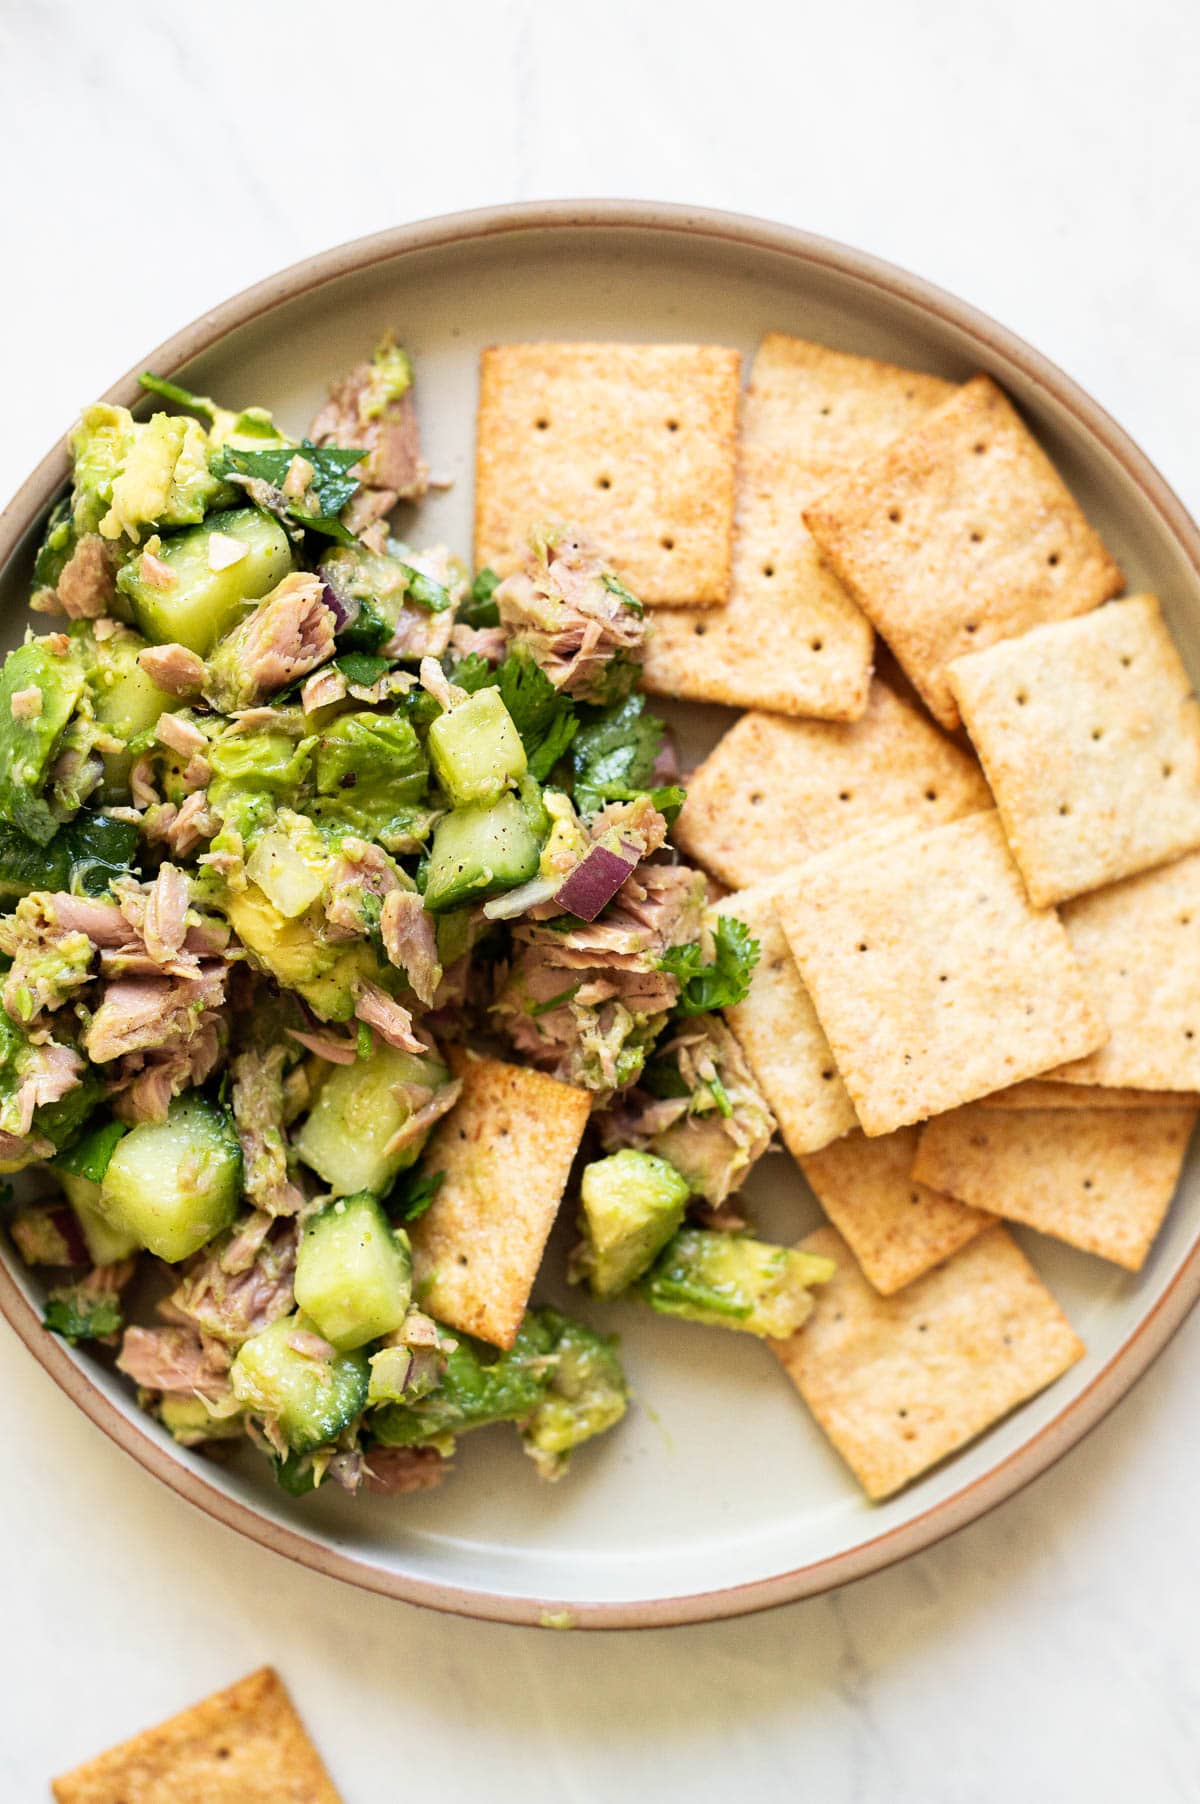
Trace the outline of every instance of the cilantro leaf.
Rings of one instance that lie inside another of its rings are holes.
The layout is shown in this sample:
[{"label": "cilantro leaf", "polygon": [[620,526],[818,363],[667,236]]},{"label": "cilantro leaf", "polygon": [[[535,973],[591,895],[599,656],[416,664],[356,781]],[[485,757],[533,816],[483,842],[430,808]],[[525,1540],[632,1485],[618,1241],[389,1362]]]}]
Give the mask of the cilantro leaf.
[{"label": "cilantro leaf", "polygon": [[104,1339],[119,1332],[123,1325],[123,1314],[119,1296],[88,1290],[80,1284],[53,1290],[46,1301],[42,1326],[73,1343],[87,1339]]},{"label": "cilantro leaf", "polygon": [[[274,446],[253,451],[223,446],[210,461],[211,473],[223,479],[239,477],[266,484],[271,493],[270,509],[310,530],[343,543],[354,543],[354,537],[337,517],[361,485],[349,471],[367,455],[363,449],[332,446],[317,447],[305,438],[299,446]],[[283,485],[294,457],[300,456],[314,469],[309,491],[317,504],[315,510],[303,509],[283,494]]]},{"label": "cilantro leaf", "polygon": [[392,664],[389,659],[361,651],[340,652],[335,662],[338,669],[349,684],[370,688],[391,670]]},{"label": "cilantro leaf", "polygon": [[493,668],[487,658],[477,653],[470,653],[455,662],[450,673],[450,680],[469,694],[475,693],[482,688],[493,684],[495,680]]},{"label": "cilantro leaf", "polygon": [[575,804],[582,815],[597,813],[607,802],[631,800],[646,792],[670,822],[682,806],[685,792],[676,786],[651,787],[649,783],[665,732],[665,723],[658,717],[645,711],[645,697],[636,693],[579,729],[572,750]]},{"label": "cilantro leaf", "polygon": [[732,916],[719,916],[714,935],[715,944],[713,959],[706,961],[699,941],[671,948],[661,958],[660,967],[678,978],[682,989],[674,1013],[684,1017],[728,1007],[742,1001],[748,992],[752,974],[760,956],[760,947],[743,922]]},{"label": "cilantro leaf", "polygon": [[499,626],[499,609],[492,597],[501,580],[492,569],[486,567],[477,572],[467,596],[459,608],[457,619],[474,628]]},{"label": "cilantro leaf", "polygon": [[389,1210],[393,1217],[409,1222],[419,1219],[433,1203],[444,1181],[445,1172],[440,1170],[435,1172],[412,1171],[404,1175],[392,1190],[388,1204]]}]

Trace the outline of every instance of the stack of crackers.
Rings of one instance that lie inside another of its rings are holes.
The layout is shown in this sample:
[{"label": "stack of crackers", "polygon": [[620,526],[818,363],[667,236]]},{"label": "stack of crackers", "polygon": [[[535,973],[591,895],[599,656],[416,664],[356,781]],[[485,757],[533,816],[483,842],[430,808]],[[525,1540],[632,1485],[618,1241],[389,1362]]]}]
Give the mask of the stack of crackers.
[{"label": "stack of crackers", "polygon": [[[748,923],[763,951],[750,993],[727,1017],[830,1224],[801,1243],[838,1261],[806,1327],[774,1351],[871,1499],[889,1495],[1050,1383],[1083,1355],[1083,1343],[1001,1222],[1018,1222],[1135,1273],[1142,1267],[1173,1198],[1200,1099],[1200,711],[1154,595],[1124,597],[1121,570],[1015,409],[987,375],[958,384],[774,333],[761,343],[743,396],[737,352],[710,346],[521,345],[484,353],[477,470],[476,562],[511,570],[531,521],[565,517],[589,532],[653,610],[644,684],[651,693],[744,709],[691,780],[675,842],[729,892],[719,906]],[[878,637],[890,654],[887,679],[874,674]]]}]

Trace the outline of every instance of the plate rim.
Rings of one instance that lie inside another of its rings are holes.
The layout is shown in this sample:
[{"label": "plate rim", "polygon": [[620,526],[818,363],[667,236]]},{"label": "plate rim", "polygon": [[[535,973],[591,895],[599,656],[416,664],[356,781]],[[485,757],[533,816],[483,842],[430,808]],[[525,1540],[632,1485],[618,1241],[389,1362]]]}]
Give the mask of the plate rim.
[{"label": "plate rim", "polygon": [[[1051,1467],[1114,1407],[1163,1350],[1200,1297],[1200,1230],[1173,1278],[1086,1388],[1008,1456],[922,1512],[846,1549],[779,1574],[733,1586],[667,1597],[581,1603],[479,1590],[397,1571],[297,1529],[224,1489],[124,1413],[90,1374],[84,1359],[46,1331],[6,1262],[0,1259],[0,1310],[35,1359],[70,1399],[118,1446],[170,1489],[223,1525],[310,1569],[376,1593],[453,1614],[516,1625],[626,1629],[675,1626],[744,1615],[828,1591],[901,1561],[977,1520]],[[981,310],[895,264],[837,241],[747,214],[666,202],[592,199],[518,202],[435,216],[351,240],[286,266],[208,310],[160,344],[107,390],[104,401],[128,404],[139,394],[138,371],[151,366],[169,376],[243,325],[330,282],[406,255],[525,231],[655,231],[773,251],[795,263],[840,274],[957,329],[984,355],[1016,368],[1031,386],[1056,402],[1116,461],[1153,509],[1200,581],[1200,531],[1185,506],[1146,454],[1090,394],[1043,354]],[[4,568],[69,474],[65,434],[29,475],[0,514],[0,569]]]}]

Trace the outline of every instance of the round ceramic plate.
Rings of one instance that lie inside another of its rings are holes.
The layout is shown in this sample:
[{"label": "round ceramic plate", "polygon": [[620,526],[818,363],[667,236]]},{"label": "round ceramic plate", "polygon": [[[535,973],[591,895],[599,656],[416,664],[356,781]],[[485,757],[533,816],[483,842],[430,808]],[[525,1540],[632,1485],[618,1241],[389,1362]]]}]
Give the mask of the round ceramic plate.
[{"label": "round ceramic plate", "polygon": [[[220,1467],[173,1445],[102,1366],[40,1330],[38,1300],[25,1272],[11,1262],[0,1270],[0,1306],[39,1361],[106,1433],[187,1499],[260,1542],[322,1571],[400,1598],[499,1620],[604,1626],[658,1625],[737,1614],[841,1584],[922,1548],[978,1516],[1058,1458],[1122,1395],[1178,1326],[1200,1288],[1200,1192],[1193,1160],[1149,1263],[1137,1278],[1031,1235],[1024,1243],[1090,1349],[1071,1374],[966,1451],[882,1506],[868,1505],[767,1352],[756,1343],[614,1304],[602,1318],[620,1332],[636,1401],[622,1428],[581,1452],[564,1483],[542,1486],[510,1433],[465,1437],[451,1482],[435,1492],[395,1501],[321,1494],[293,1503],[276,1490],[262,1461]],[[1155,588],[1187,657],[1200,653],[1200,539],[1186,512],[1145,458],[1093,401],[1026,345],[964,305],[897,270],[824,241],[752,220],[660,206],[594,202],[505,208],[406,227],[329,252],[267,281],[196,322],[146,359],[155,370],[232,404],[265,403],[298,434],[335,377],[391,326],[415,357],[422,429],[433,470],[454,484],[423,506],[409,536],[469,552],[478,352],[488,342],[547,338],[710,341],[740,347],[748,361],[763,331],[774,328],[960,380],[983,367],[1014,395],[1126,571],[1130,588]],[[46,509],[68,474],[62,448],[41,464],[0,520],[3,602],[11,639],[23,628],[31,550]],[[764,1159],[747,1193],[756,1222],[773,1236],[795,1238],[819,1218],[815,1203],[786,1155]],[[704,751],[732,716],[714,708],[677,710],[688,751]],[[555,1297],[564,1242],[550,1245],[545,1295]],[[130,404],[138,392],[131,374],[106,398]]]}]

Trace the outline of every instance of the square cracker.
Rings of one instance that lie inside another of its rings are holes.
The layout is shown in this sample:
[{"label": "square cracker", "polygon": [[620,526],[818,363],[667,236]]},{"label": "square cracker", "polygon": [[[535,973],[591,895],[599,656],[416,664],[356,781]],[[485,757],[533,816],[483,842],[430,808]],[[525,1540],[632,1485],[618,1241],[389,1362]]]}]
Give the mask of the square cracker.
[{"label": "square cracker", "polygon": [[951,1256],[994,1222],[994,1217],[914,1180],[911,1174],[921,1130],[914,1126],[871,1140],[857,1132],[798,1162],[805,1176],[833,1224],[845,1238],[869,1282],[883,1295],[893,1294]]},{"label": "square cracker", "polygon": [[779,900],[779,916],[865,1133],[880,1136],[1062,1063],[1058,1048],[1069,1044],[1077,1057],[1098,1047],[1106,1036],[1055,912],[1032,909],[993,810],[856,853],[854,845],[812,861],[800,870],[794,890]]},{"label": "square cracker", "polygon": [[717,910],[742,920],[760,945],[760,957],[744,1001],[723,1011],[773,1112],[785,1144],[794,1157],[821,1149],[856,1125],[856,1117],[777,916],[774,899],[779,883],[741,890],[720,901]]},{"label": "square cracker", "polygon": [[520,563],[531,527],[562,520],[584,529],[638,596],[647,603],[707,605],[725,603],[729,592],[740,353],[720,346],[537,343],[491,346],[482,356],[476,456],[475,562],[506,575]]},{"label": "square cracker", "polygon": [[508,1349],[516,1336],[590,1111],[591,1095],[543,1073],[459,1051],[450,1057],[463,1086],[459,1102],[435,1129],[424,1158],[428,1169],[446,1174],[433,1204],[411,1229],[415,1287],[423,1306],[447,1325]]},{"label": "square cracker", "polygon": [[952,663],[949,681],[995,798],[1011,849],[1035,904],[1048,906],[1169,860],[1200,846],[1200,707],[1154,596],[1143,595],[1109,604],[1081,618],[1053,623]]},{"label": "square cracker", "polygon": [[1046,1110],[1088,1109],[1133,1110],[1200,1107],[1200,1092],[1160,1092],[1136,1089],[1106,1089],[1097,1085],[1073,1085],[1054,1078],[1027,1080],[981,1099],[981,1106],[989,1109]]},{"label": "square cracker", "polygon": [[1045,455],[1002,392],[985,376],[977,376],[918,424],[804,510],[804,520],[827,562],[888,643],[936,718],[949,729],[960,720],[946,669],[956,657],[1023,633],[1036,624],[1083,614],[1121,590],[1121,573]]},{"label": "square cracker", "polygon": [[991,806],[990,792],[974,759],[950,741],[917,710],[876,679],[862,720],[849,724],[788,719],[756,712],[738,719],[687,783],[688,796],[674,832],[677,845],[722,881],[736,888],[770,879],[801,864],[809,856],[895,822],[933,826]]},{"label": "square cracker", "polygon": [[338,1795],[277,1674],[268,1666],[53,1781],[52,1789],[58,1804],[269,1804],[340,1804]]},{"label": "square cracker", "polygon": [[913,1168],[914,1180],[930,1184],[977,1207],[1021,1223],[1135,1272],[1141,1268],[1173,1198],[1197,1113],[1196,1109],[1039,1111],[999,1112],[972,1106],[936,1118],[923,1129]]},{"label": "square cracker", "polygon": [[770,1346],[821,1426],[872,1500],[882,1500],[970,1441],[1063,1374],[1086,1351],[1053,1297],[1003,1227],[992,1227],[949,1260],[892,1297],[881,1297],[866,1281],[837,1230],[826,1226],[800,1242],[801,1248],[836,1259],[834,1278],[815,1292],[813,1313],[797,1335]]},{"label": "square cracker", "polygon": [[1176,1092],[1200,1090],[1200,852],[1065,904],[1060,914],[1094,1000],[1110,1031],[1104,1046],[1047,1075],[1067,1083]]},{"label": "square cracker", "polygon": [[871,625],[821,559],[800,509],[867,456],[879,450],[953,391],[945,381],[777,333],[769,333],[759,347],[742,407],[731,586],[728,604],[719,614],[692,608],[658,616],[648,637],[643,684],[650,693],[832,719],[856,719],[866,706],[873,646]]}]

